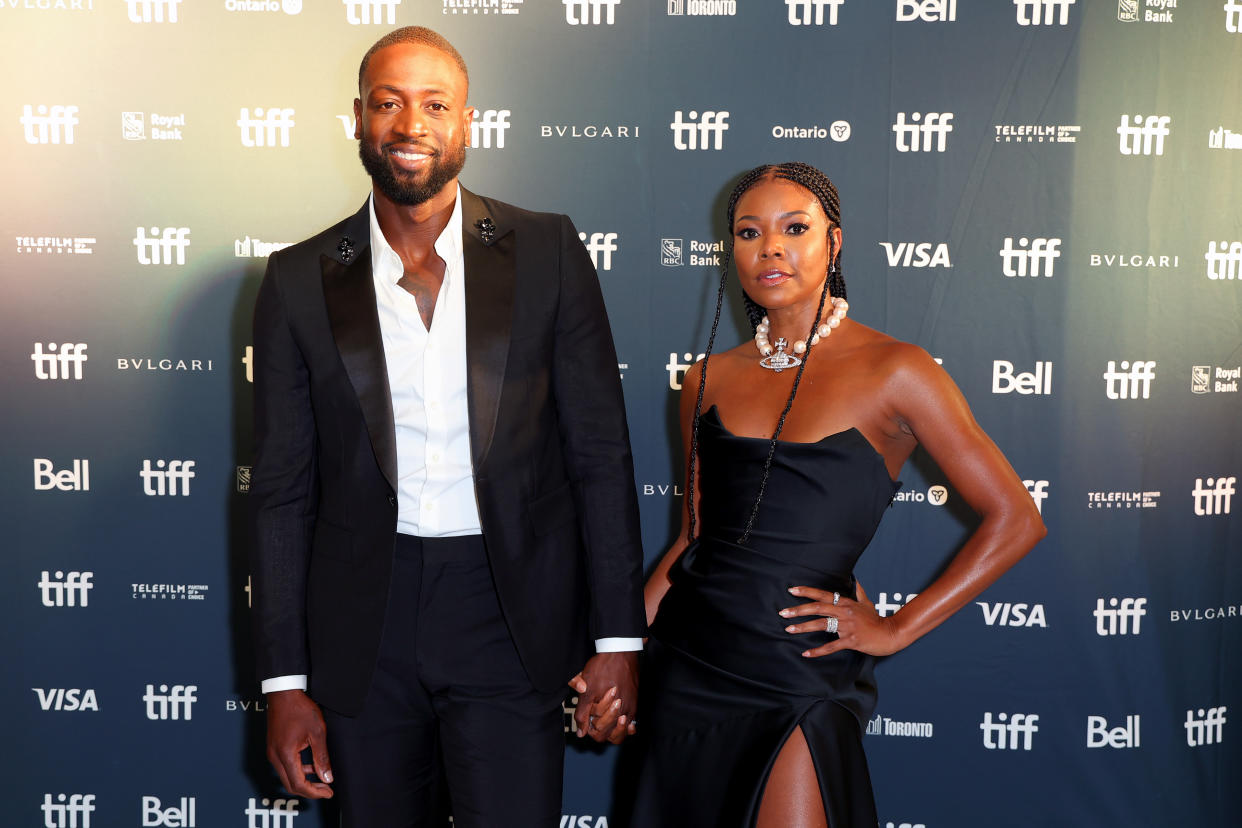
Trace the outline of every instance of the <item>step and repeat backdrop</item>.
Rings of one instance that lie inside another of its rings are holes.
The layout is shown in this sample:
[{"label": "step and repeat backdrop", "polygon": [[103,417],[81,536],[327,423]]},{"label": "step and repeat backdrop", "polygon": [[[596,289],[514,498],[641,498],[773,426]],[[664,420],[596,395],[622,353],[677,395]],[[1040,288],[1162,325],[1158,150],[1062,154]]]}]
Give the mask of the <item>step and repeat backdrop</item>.
[{"label": "step and repeat backdrop", "polygon": [[[246,638],[250,603],[244,522],[251,456],[251,311],[267,255],[353,213],[369,191],[352,136],[357,63],[368,45],[395,25],[427,24],[456,44],[470,65],[475,122],[463,183],[480,193],[573,217],[600,274],[614,329],[632,434],[648,561],[670,542],[683,490],[674,414],[684,372],[705,346],[724,241],[723,203],[737,175],[758,163],[802,159],[826,170],[842,192],[845,271],[854,318],[928,349],[953,377],[1042,510],[1049,537],[1008,575],[929,636],[880,665],[881,702],[865,736],[883,827],[1237,825],[1242,816],[1242,324],[1242,6],[1239,0],[56,0],[0,0],[3,272],[0,619],[8,630],[0,694],[9,746],[0,785],[5,826],[310,828],[336,824],[332,809],[283,794],[263,758],[264,707]],[[895,613],[938,574],[976,523],[936,464],[919,452],[858,573],[882,614]],[[620,826],[616,752],[574,745],[567,754],[563,828]],[[748,335],[734,285],[721,348]]]}]

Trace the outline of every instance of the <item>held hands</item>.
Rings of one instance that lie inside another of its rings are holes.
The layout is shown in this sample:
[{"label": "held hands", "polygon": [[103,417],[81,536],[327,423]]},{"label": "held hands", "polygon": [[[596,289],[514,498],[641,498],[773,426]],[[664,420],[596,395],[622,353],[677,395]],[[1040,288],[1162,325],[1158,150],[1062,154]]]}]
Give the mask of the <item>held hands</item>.
[{"label": "held hands", "polygon": [[836,632],[839,639],[801,653],[803,657],[816,658],[847,649],[877,656],[889,655],[903,648],[891,619],[880,617],[873,604],[868,598],[861,584],[857,584],[859,600],[855,601],[845,595],[805,586],[792,587],[788,591],[796,597],[810,600],[810,602],[781,610],[779,614],[784,618],[816,616],[811,620],[786,626],[786,632],[793,634],[812,632]]},{"label": "held hands", "polygon": [[[287,690],[267,694],[267,757],[277,772],[284,787],[295,795],[312,799],[331,798],[334,792],[329,785],[333,780],[326,744],[326,728],[319,708],[303,690]],[[310,747],[313,765],[302,764],[301,751]],[[308,775],[323,781],[309,780]]]},{"label": "held hands", "polygon": [[634,713],[637,705],[638,651],[626,652],[599,653],[591,658],[580,672],[567,683],[578,695],[579,700],[574,714],[577,736],[582,737],[588,735],[596,741],[617,744],[636,732]]}]

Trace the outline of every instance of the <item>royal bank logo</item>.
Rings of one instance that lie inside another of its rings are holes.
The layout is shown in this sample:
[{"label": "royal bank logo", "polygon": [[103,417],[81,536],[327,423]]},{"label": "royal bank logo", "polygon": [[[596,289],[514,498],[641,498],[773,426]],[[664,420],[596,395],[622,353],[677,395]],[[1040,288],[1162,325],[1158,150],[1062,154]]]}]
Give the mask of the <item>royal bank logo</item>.
[{"label": "royal bank logo", "polygon": [[1139,0],[1118,0],[1117,13],[1117,20],[1124,22],[1136,22],[1139,18],[1139,14],[1138,10]]},{"label": "royal bank logo", "polygon": [[947,243],[927,242],[878,242],[884,248],[889,267],[941,268],[952,268],[952,264]]},{"label": "royal bank logo", "polygon": [[94,587],[92,581],[94,573],[90,571],[54,571],[42,570],[40,579],[36,584],[39,589],[42,607],[88,607],[89,593]]},{"label": "royal bank logo", "polygon": [[[148,120],[146,113],[139,111],[122,111],[121,116],[121,130],[123,139],[130,141],[154,140],[161,141],[184,141],[183,129],[186,125],[186,116],[182,113],[171,115],[151,113]],[[146,127],[149,121],[151,128]]]},{"label": "royal bank logo", "polygon": [[1015,627],[1036,627],[1047,628],[1046,611],[1043,603],[983,602],[975,602],[982,610],[984,623],[988,626]]},{"label": "royal bank logo", "polygon": [[1116,510],[1150,509],[1159,507],[1160,491],[1117,490],[1115,491],[1087,491],[1087,508],[1095,510],[1101,509]]},{"label": "royal bank logo", "polygon": [[672,16],[735,16],[737,11],[737,0],[668,0],[667,15]]},{"label": "royal bank logo", "polygon": [[159,685],[158,692],[153,684],[147,684],[142,699],[145,705],[146,718],[153,721],[181,720],[190,721],[192,717],[192,709],[197,700],[198,685]]},{"label": "royal bank logo", "polygon": [[1058,238],[1018,238],[1016,246],[1012,237],[1006,237],[998,253],[1002,260],[1002,272],[1007,277],[1042,277],[1049,278],[1054,275],[1055,260],[1061,257],[1060,247],[1062,240]]},{"label": "royal bank logo", "polygon": [[723,133],[729,129],[728,120],[730,113],[726,111],[704,111],[700,113],[694,109],[685,114],[681,110],[677,110],[670,125],[673,135],[674,148],[679,151],[710,150],[723,150]]},{"label": "royal bank logo", "polygon": [[1220,126],[1216,129],[1210,130],[1208,144],[1209,149],[1242,150],[1242,133],[1237,133]]},{"label": "royal bank logo", "polygon": [[275,252],[292,245],[294,243],[278,242],[265,242],[248,236],[241,240],[234,240],[234,256],[240,258],[267,258]]},{"label": "royal bank logo", "polygon": [[1036,361],[1034,370],[1030,372],[1016,372],[1014,363],[1004,360],[994,360],[992,375],[992,394],[1018,393],[1020,395],[1052,395],[1052,375],[1053,363],[1049,361]]},{"label": "royal bank logo", "polygon": [[930,722],[915,722],[899,721],[877,714],[866,723],[865,735],[897,736],[902,737],[934,738],[934,725]]},{"label": "royal bank logo", "polygon": [[225,10],[233,12],[248,12],[265,13],[283,12],[288,15],[298,15],[302,10],[304,0],[225,0]]},{"label": "royal bank logo", "polygon": [[1022,481],[1037,508],[1037,512],[1042,515],[1042,505],[1048,496],[1048,491],[1049,481],[1043,480],[1026,479]]},{"label": "royal bank logo", "polygon": [[957,0],[897,0],[896,17],[896,22],[956,22]]},{"label": "royal bank logo", "polygon": [[570,25],[614,25],[616,9],[620,4],[621,0],[562,0],[565,10],[566,22]]},{"label": "royal bank logo", "polygon": [[163,826],[170,828],[197,828],[196,815],[196,797],[180,797],[177,805],[171,805],[166,808],[157,796],[144,796],[142,798],[142,818],[141,827],[146,828],[157,828]]},{"label": "royal bank logo", "polygon": [[1242,0],[1225,0],[1223,8],[1225,12],[1225,27],[1227,32],[1236,33],[1242,32]]},{"label": "royal bank logo", "polygon": [[49,491],[53,489],[61,491],[90,491],[90,476],[89,459],[73,459],[70,468],[59,471],[55,470],[53,461],[45,458],[34,458],[34,491]]},{"label": "royal bank logo", "polygon": [[899,610],[916,597],[918,593],[905,593],[895,592],[891,594],[884,592],[880,592],[874,606],[877,612],[880,617],[888,617]]},{"label": "royal bank logo", "polygon": [[41,810],[44,817],[43,825],[47,828],[91,828],[91,815],[96,809],[94,803],[96,798],[95,794],[57,794],[45,793]]},{"label": "royal bank logo", "polygon": [[486,149],[495,148],[500,149],[505,147],[505,136],[511,125],[509,119],[512,112],[508,109],[493,110],[495,109],[484,110],[474,109],[470,130],[470,149]]},{"label": "royal bank logo", "polygon": [[681,266],[684,264],[683,253],[683,240],[679,238],[662,238],[660,244],[661,266],[672,267]]},{"label": "royal bank logo", "polygon": [[1026,144],[1036,143],[1061,144],[1072,144],[1077,142],[1081,126],[1077,125],[1029,124],[996,124],[994,142]]},{"label": "royal bank logo", "polygon": [[247,383],[253,383],[253,345],[245,346],[241,362],[245,370],[245,375]]},{"label": "royal bank logo", "polygon": [[47,712],[96,712],[100,709],[95,690],[91,688],[31,688],[35,694],[41,710]]},{"label": "royal bank logo", "polygon": [[944,506],[949,498],[949,492],[946,486],[937,484],[929,487],[926,492],[913,489],[900,491],[894,494],[891,503],[912,503],[927,504],[935,506]]},{"label": "royal bank logo", "polygon": [[1120,361],[1120,369],[1116,361],[1109,360],[1103,376],[1107,398],[1111,400],[1128,400],[1149,399],[1155,375],[1156,361]]},{"label": "royal bank logo", "polygon": [[[1118,0],[1117,19],[1123,22],[1173,23],[1173,12],[1177,7],[1177,0]],[[1230,4],[1237,0],[1227,0],[1225,7],[1227,11]]]},{"label": "royal bank logo", "polygon": [[197,476],[194,470],[196,462],[192,460],[155,460],[154,465],[150,459],[144,459],[138,475],[142,482],[142,493],[147,496],[190,496],[191,480]]},{"label": "royal bank logo", "polygon": [[636,124],[545,124],[540,126],[540,137],[587,140],[600,139],[639,139],[640,126]]},{"label": "royal bank logo", "polygon": [[183,0],[125,0],[127,7],[129,21],[135,23],[178,23],[177,9]]},{"label": "royal bank logo", "polygon": [[1023,26],[1056,25],[1067,25],[1069,21],[1069,15],[1070,7],[1076,4],[1077,0],[1013,0],[1016,10],[1016,20],[1018,25]]},{"label": "royal bank logo", "polygon": [[1207,279],[1214,281],[1223,280],[1233,281],[1242,279],[1242,242],[1236,241],[1219,241],[1210,241],[1204,257],[1206,264]]},{"label": "royal bank logo", "polygon": [[837,25],[839,8],[843,5],[844,0],[785,0],[787,8],[787,23],[792,26],[808,26]]},{"label": "royal bank logo", "polygon": [[775,139],[810,140],[824,140],[829,139],[835,142],[843,142],[848,140],[852,133],[852,128],[849,122],[844,120],[835,120],[827,128],[817,124],[806,126],[788,126],[776,125],[772,127],[771,136]]},{"label": "royal bank logo", "polygon": [[270,107],[266,109],[259,107],[254,108],[252,115],[249,107],[242,107],[236,124],[240,130],[240,139],[243,146],[249,148],[278,147],[289,147],[291,130],[296,124],[294,120],[295,110],[291,108]]},{"label": "royal bank logo", "polygon": [[1240,381],[1242,381],[1242,365],[1233,367],[1203,365],[1191,367],[1191,391],[1196,394],[1221,393],[1238,393]]},{"label": "royal bank logo", "polygon": [[35,378],[39,380],[83,380],[84,364],[89,358],[86,352],[88,347],[86,343],[36,343],[31,357],[34,367]]},{"label": "royal bank logo", "polygon": [[696,356],[688,352],[681,355],[680,361],[677,353],[671,352],[669,361],[665,367],[668,372],[670,390],[680,391],[687,371],[699,360],[704,359],[704,354],[700,353]]},{"label": "royal bank logo", "polygon": [[74,127],[80,123],[77,115],[79,108],[74,105],[37,105],[25,104],[19,120],[23,127],[25,140],[28,144],[45,145],[74,144]]},{"label": "royal bank logo", "polygon": [[1220,477],[1196,478],[1192,495],[1194,506],[1194,512],[1196,516],[1216,516],[1230,513],[1232,501],[1236,486],[1237,476]]},{"label": "royal bank logo", "polygon": [[401,4],[401,0],[342,0],[345,6],[347,22],[351,25],[394,25],[396,21],[396,7]]},{"label": "royal bank logo", "polygon": [[907,120],[907,112],[898,112],[896,121],[891,129],[895,134],[895,147],[898,152],[946,152],[947,135],[955,129],[951,123],[955,114],[931,112],[924,114],[917,112],[910,113]]},{"label": "royal bank logo", "polygon": [[1087,716],[1087,741],[1085,746],[1089,749],[1107,748],[1120,749],[1141,748],[1140,715],[1126,715],[1125,724],[1110,729],[1107,719],[1102,716]]},{"label": "royal bank logo", "polygon": [[994,721],[992,712],[986,712],[980,727],[983,733],[983,746],[990,750],[1018,750],[1031,751],[1033,746],[1033,736],[1039,729],[1038,725],[1039,715],[1035,714],[1015,713],[1011,714],[999,713]]},{"label": "royal bank logo", "polygon": [[236,467],[235,479],[236,491],[243,494],[249,493],[251,484],[252,466],[239,466]]},{"label": "royal bank logo", "polygon": [[1225,715],[1227,711],[1226,705],[1207,709],[1187,710],[1184,725],[1186,732],[1187,745],[1191,747],[1199,747],[1207,745],[1223,743],[1223,727],[1227,720]]},{"label": "royal bank logo", "polygon": [[133,600],[154,601],[186,601],[205,601],[209,586],[201,584],[159,583],[132,583],[132,596]]},{"label": "royal bank logo", "polygon": [[612,254],[620,250],[617,241],[620,236],[616,233],[595,232],[588,234],[584,232],[579,232],[579,237],[588,251],[593,265],[597,270],[610,271],[612,267]]},{"label": "royal bank logo", "polygon": [[1119,136],[1119,148],[1122,155],[1163,156],[1165,139],[1170,134],[1171,116],[1153,115],[1145,117],[1141,115],[1127,116],[1123,114],[1120,118],[1120,123],[1116,131]]},{"label": "royal bank logo", "polygon": [[41,237],[15,236],[16,252],[20,254],[54,254],[89,255],[93,253],[93,247],[97,242],[96,237]]},{"label": "royal bank logo", "polygon": [[1121,599],[1114,597],[1109,599],[1106,606],[1104,598],[1098,598],[1095,610],[1092,613],[1096,621],[1095,631],[1098,636],[1137,635],[1141,633],[1141,620],[1146,614],[1147,599],[1142,597],[1138,598],[1126,597]]},{"label": "royal bank logo", "polygon": [[476,14],[485,14],[516,15],[520,13],[524,0],[442,0],[443,4],[442,14],[465,15]]},{"label": "royal bank logo", "polygon": [[138,263],[145,266],[154,265],[184,265],[186,261],[186,251],[191,244],[190,237],[191,230],[187,227],[150,227],[150,236],[146,235],[148,228],[138,227],[133,242]]}]

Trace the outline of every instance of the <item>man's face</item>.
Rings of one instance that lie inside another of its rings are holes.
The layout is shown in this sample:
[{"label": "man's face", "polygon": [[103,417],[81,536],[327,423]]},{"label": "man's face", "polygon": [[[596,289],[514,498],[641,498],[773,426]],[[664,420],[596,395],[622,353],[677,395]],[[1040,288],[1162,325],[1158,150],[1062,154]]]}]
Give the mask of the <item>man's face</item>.
[{"label": "man's face", "polygon": [[456,178],[463,167],[473,110],[466,106],[467,81],[451,57],[440,51],[423,44],[392,44],[372,55],[364,75],[360,98],[353,102],[361,162],[382,194],[397,204],[412,206],[425,202]]}]

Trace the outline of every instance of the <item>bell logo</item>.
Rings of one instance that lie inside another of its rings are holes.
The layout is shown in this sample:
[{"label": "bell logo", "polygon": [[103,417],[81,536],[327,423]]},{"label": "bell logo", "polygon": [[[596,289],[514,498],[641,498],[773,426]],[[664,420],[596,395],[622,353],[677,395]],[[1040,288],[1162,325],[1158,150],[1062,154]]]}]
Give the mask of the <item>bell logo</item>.
[{"label": "bell logo", "polygon": [[1047,499],[1048,495],[1047,489],[1049,482],[1045,480],[1022,480],[1035,504],[1038,512],[1042,515],[1042,502]]},{"label": "bell logo", "polygon": [[956,10],[957,0],[897,0],[896,22],[906,22],[918,20],[925,22],[952,22],[956,20]]},{"label": "bell logo", "polygon": [[903,593],[893,593],[890,601],[887,593],[883,592],[878,594],[878,599],[875,603],[875,608],[879,617],[887,617],[897,611],[903,606],[917,596],[917,593],[908,593],[903,597]]},{"label": "bell logo", "polygon": [[1013,247],[1013,237],[1006,237],[1002,248],[998,251],[1003,263],[1003,274],[1008,277],[1025,277],[1029,275],[1033,277],[1041,276],[1041,262],[1044,277],[1053,277],[1054,261],[1061,256],[1059,249],[1061,242],[1060,238],[1036,238],[1029,240],[1025,237],[1018,238],[1018,247]]},{"label": "bell logo", "polygon": [[1145,607],[1147,603],[1147,598],[1109,598],[1107,609],[1104,598],[1098,598],[1096,608],[1093,612],[1096,622],[1096,634],[1102,636],[1140,634],[1141,619],[1146,613]]},{"label": "bell logo", "polygon": [[[608,271],[612,269],[612,253],[618,251],[617,241],[618,233],[591,233],[589,239],[585,232],[580,232],[579,237],[584,243],[592,261],[593,266],[598,270]],[[599,261],[602,254],[602,267]]]},{"label": "bell logo", "polygon": [[395,25],[395,10],[402,0],[343,0],[346,10],[347,22],[351,25],[380,24]]},{"label": "bell logo", "polygon": [[1221,743],[1223,739],[1223,726],[1226,722],[1225,714],[1227,710],[1226,705],[1209,709],[1187,710],[1184,724],[1188,746],[1195,747]]},{"label": "bell logo", "polygon": [[1000,603],[976,602],[983,612],[985,624],[989,626],[1029,627],[1036,626],[1047,628],[1045,609],[1042,604],[1013,603],[1005,602]]},{"label": "bell logo", "polygon": [[689,353],[683,354],[682,358],[685,362],[678,362],[678,356],[675,352],[670,354],[669,363],[665,366],[669,373],[669,386],[671,390],[680,391],[682,387],[682,383],[686,373],[695,362],[704,358],[704,354],[700,353],[697,357]]},{"label": "bell logo", "polygon": [[270,800],[266,798],[261,799],[259,803],[262,807],[256,806],[256,801],[253,797],[248,799],[248,806],[244,812],[248,819],[247,828],[294,828],[294,820],[298,814],[299,801],[295,799],[280,799]]},{"label": "bell logo", "polygon": [[177,12],[177,7],[183,0],[125,0],[128,7],[128,19],[133,23],[169,22],[174,23],[178,21]]},{"label": "bell logo", "polygon": [[151,237],[146,236],[146,228],[138,227],[133,243],[136,248],[137,261],[143,265],[184,265],[186,260],[186,250],[191,244],[189,237],[191,230],[187,227],[167,227],[162,230],[158,227],[150,227]]},{"label": "bell logo", "polygon": [[835,26],[838,22],[838,10],[845,0],[785,0],[788,10],[788,23],[793,26],[814,25],[819,26],[825,24],[825,8],[828,8],[827,25]]},{"label": "bell logo", "polygon": [[620,0],[561,0],[565,8],[566,22],[571,25],[598,25],[602,24],[611,25],[615,24],[615,8],[620,5]]},{"label": "bell logo", "polygon": [[1219,241],[1219,250],[1217,241],[1211,241],[1204,256],[1207,266],[1207,275],[1210,280],[1242,280],[1242,242]]},{"label": "bell logo", "polygon": [[683,120],[683,111],[677,110],[670,125],[673,135],[675,149],[680,151],[691,150],[721,150],[723,146],[723,133],[729,129],[727,122],[730,113],[726,111],[704,111],[701,115],[692,109],[688,114],[688,120]]},{"label": "bell logo", "polygon": [[142,828],[158,828],[164,826],[168,828],[196,828],[196,799],[192,797],[181,797],[178,806],[163,808],[160,798],[153,796],[142,796]]},{"label": "bell logo", "polygon": [[52,794],[46,792],[41,809],[44,816],[46,828],[90,828],[91,823],[90,816],[96,809],[94,803],[96,797],[92,794],[59,794],[54,798]]},{"label": "bell logo", "polygon": [[196,685],[172,685],[161,684],[157,694],[154,685],[148,684],[143,699],[145,705],[146,717],[150,720],[176,720],[183,719],[187,721],[192,720],[192,706],[198,700],[195,694],[198,689]]},{"label": "bell logo", "polygon": [[1231,504],[1237,480],[1236,476],[1222,477],[1213,478],[1196,478],[1195,487],[1192,493],[1194,501],[1195,516],[1207,516],[1229,514],[1231,510]]},{"label": "bell logo", "polygon": [[142,480],[143,494],[149,496],[190,496],[190,482],[197,474],[193,471],[195,461],[172,460],[168,461],[156,460],[154,469],[149,459],[145,459],[139,475]]},{"label": "bell logo", "polygon": [[35,365],[35,377],[40,380],[81,380],[83,376],[83,364],[89,358],[86,354],[87,343],[64,343],[58,348],[57,343],[46,343],[47,352],[44,352],[44,343],[34,343],[34,351],[30,356]]},{"label": "bell logo", "polygon": [[897,243],[881,242],[879,243],[885,250],[889,267],[914,267],[918,268],[933,267],[952,268],[947,243],[903,242]]},{"label": "bell logo", "polygon": [[1019,26],[1044,25],[1067,25],[1069,16],[1069,7],[1075,4],[1077,0],[1013,0],[1016,10],[1016,19]]},{"label": "bell logo", "polygon": [[90,491],[90,482],[89,461],[85,459],[73,459],[71,469],[55,472],[53,462],[45,458],[34,458],[34,491],[47,491],[53,489],[64,491]]},{"label": "bell logo", "polygon": [[236,124],[239,128],[242,145],[246,147],[288,147],[290,143],[290,131],[296,125],[293,119],[295,112],[293,108],[270,107],[266,111],[260,107],[255,107],[253,117],[248,107],[242,107]]},{"label": "bell logo", "polygon": [[[891,127],[895,135],[896,149],[900,152],[933,152],[933,139],[935,143],[935,152],[946,152],[947,134],[955,129],[952,125],[953,113],[942,113],[930,112],[923,115],[918,112],[910,113],[910,123],[906,122],[906,112],[898,112],[896,123]],[[920,148],[920,133],[922,138]]]},{"label": "bell logo", "polygon": [[1039,730],[1037,723],[1040,717],[1035,714],[1015,713],[1011,715],[1004,713],[999,713],[994,724],[991,712],[986,712],[980,728],[983,732],[983,745],[988,750],[1032,750],[1033,734]]},{"label": "bell logo", "polygon": [[1226,0],[1223,8],[1225,12],[1225,26],[1227,31],[1231,33],[1237,33],[1242,32],[1242,0]]},{"label": "bell logo", "polygon": [[1140,715],[1128,715],[1124,726],[1109,729],[1107,720],[1101,716],[1089,716],[1087,720],[1087,748],[1092,749],[1106,747],[1121,749],[1140,747]]},{"label": "bell logo", "polygon": [[92,587],[93,572],[70,571],[66,573],[61,571],[55,571],[54,576],[49,578],[49,571],[42,570],[41,578],[37,585],[40,590],[42,605],[46,607],[86,607],[88,603],[88,594]]},{"label": "bell logo", "polygon": [[1106,383],[1106,395],[1109,400],[1149,399],[1152,381],[1154,381],[1156,361],[1121,361],[1119,371],[1114,360],[1110,360],[1107,365],[1107,369],[1102,376]]},{"label": "bell logo", "polygon": [[31,688],[37,697],[41,710],[48,711],[81,712],[90,711],[99,712],[99,706],[94,689],[62,688]]},{"label": "bell logo", "polygon": [[74,144],[74,126],[80,123],[76,115],[79,110],[78,106],[52,105],[38,105],[37,109],[29,104],[23,106],[23,113],[19,120],[24,128],[25,141],[30,144]]},{"label": "bell logo", "polygon": [[473,149],[484,148],[505,148],[505,134],[510,125],[509,118],[512,112],[507,109],[481,111],[477,109],[473,112],[471,127],[471,135],[469,147]]},{"label": "bell logo", "polygon": [[1149,116],[1144,120],[1142,115],[1133,115],[1133,126],[1128,124],[1128,117],[1123,114],[1117,132],[1120,137],[1120,152],[1124,155],[1164,155],[1164,138],[1170,134],[1169,125],[1171,121],[1171,116]]},{"label": "bell logo", "polygon": [[993,360],[992,394],[1006,394],[1016,392],[1021,395],[1050,395],[1052,384],[1052,361],[1037,361],[1034,372],[1015,374],[1013,363],[1003,360]]}]

